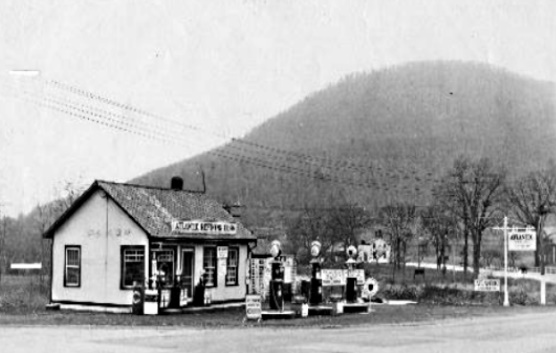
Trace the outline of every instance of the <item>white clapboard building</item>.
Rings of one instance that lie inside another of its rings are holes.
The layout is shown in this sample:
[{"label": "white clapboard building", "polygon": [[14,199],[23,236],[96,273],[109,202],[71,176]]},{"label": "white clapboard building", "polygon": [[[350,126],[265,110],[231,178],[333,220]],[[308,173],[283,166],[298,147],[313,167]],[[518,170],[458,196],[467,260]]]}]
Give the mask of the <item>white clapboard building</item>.
[{"label": "white clapboard building", "polygon": [[191,305],[199,283],[203,280],[205,302],[220,303],[244,300],[247,292],[246,278],[251,250],[256,244],[256,237],[220,204],[203,193],[182,190],[183,182],[180,178],[173,178],[171,188],[162,188],[101,181],[95,181],[47,231],[43,236],[52,239],[51,303],[70,309],[103,309],[110,308],[115,311],[131,311],[134,287],[142,286],[146,288],[183,288],[180,305]]}]

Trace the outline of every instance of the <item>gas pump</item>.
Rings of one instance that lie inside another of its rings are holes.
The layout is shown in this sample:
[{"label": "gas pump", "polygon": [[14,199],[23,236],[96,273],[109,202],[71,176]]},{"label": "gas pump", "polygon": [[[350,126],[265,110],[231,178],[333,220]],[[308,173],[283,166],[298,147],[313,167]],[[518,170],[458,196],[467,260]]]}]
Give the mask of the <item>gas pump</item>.
[{"label": "gas pump", "polygon": [[354,267],[356,263],[355,258],[357,255],[357,248],[352,245],[348,247],[347,252],[348,258],[346,262],[347,270],[346,287],[346,291],[345,296],[346,298],[346,302],[351,303],[355,303],[357,300],[357,278],[353,275],[354,271]]},{"label": "gas pump", "polygon": [[278,258],[281,253],[281,244],[277,239],[271,243],[270,250],[270,254],[274,259],[271,263],[271,269],[270,292],[270,309],[275,310],[283,311],[284,306],[283,293],[284,269],[282,262]]},{"label": "gas pump", "polygon": [[313,241],[311,244],[311,255],[313,258],[311,261],[312,269],[312,273],[309,300],[310,305],[319,305],[322,301],[322,288],[321,265],[320,255],[321,251],[321,243],[318,241]]}]

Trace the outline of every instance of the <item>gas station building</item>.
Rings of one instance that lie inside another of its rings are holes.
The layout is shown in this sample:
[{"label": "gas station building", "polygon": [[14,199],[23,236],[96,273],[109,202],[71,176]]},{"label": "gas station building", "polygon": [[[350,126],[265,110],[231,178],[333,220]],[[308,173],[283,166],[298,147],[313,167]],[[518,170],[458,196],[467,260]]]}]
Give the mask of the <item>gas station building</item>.
[{"label": "gas station building", "polygon": [[163,299],[168,307],[177,308],[194,304],[223,303],[244,301],[247,293],[247,273],[252,249],[256,246],[256,237],[219,203],[201,192],[183,190],[183,181],[179,178],[173,178],[171,188],[163,188],[102,181],[95,181],[53,225],[45,232],[44,237],[52,239],[51,303],[60,305],[61,309],[78,309],[129,312],[138,299],[137,288],[154,289],[168,293]]}]

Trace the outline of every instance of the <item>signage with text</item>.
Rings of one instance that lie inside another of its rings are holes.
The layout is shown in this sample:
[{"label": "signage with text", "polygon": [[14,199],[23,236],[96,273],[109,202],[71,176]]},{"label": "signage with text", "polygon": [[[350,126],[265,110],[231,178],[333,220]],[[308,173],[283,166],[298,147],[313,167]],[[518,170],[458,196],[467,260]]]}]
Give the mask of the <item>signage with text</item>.
[{"label": "signage with text", "polygon": [[172,221],[171,228],[172,232],[176,233],[187,234],[237,234],[237,224],[228,222],[220,221],[213,221],[191,220],[176,220]]},{"label": "signage with text", "polygon": [[508,233],[508,251],[536,251],[536,231],[533,229],[510,229]]},{"label": "signage with text", "polygon": [[500,280],[498,279],[478,279],[474,281],[474,290],[476,291],[491,292],[495,292],[500,291]]},{"label": "signage with text", "polygon": [[227,258],[228,256],[228,247],[226,246],[218,246],[217,249],[217,258]]},{"label": "signage with text", "polygon": [[322,286],[337,286],[346,285],[346,271],[341,269],[321,269],[322,282]]},{"label": "signage with text", "polygon": [[259,295],[247,295],[246,298],[246,318],[252,320],[259,320],[261,319],[262,311],[262,303],[261,296]]}]

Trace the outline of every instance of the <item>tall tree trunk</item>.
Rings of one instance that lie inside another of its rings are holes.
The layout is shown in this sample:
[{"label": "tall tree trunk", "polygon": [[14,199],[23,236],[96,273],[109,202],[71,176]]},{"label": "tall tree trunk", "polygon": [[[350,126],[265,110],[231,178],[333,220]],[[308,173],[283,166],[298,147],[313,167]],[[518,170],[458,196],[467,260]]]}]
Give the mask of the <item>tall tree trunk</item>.
[{"label": "tall tree trunk", "polygon": [[466,224],[464,227],[464,245],[462,251],[463,258],[464,278],[467,278],[468,268],[468,255],[469,235],[469,230]]},{"label": "tall tree trunk", "polygon": [[473,233],[473,267],[474,275],[477,279],[480,270],[481,246],[480,231],[474,229],[472,233]]}]

